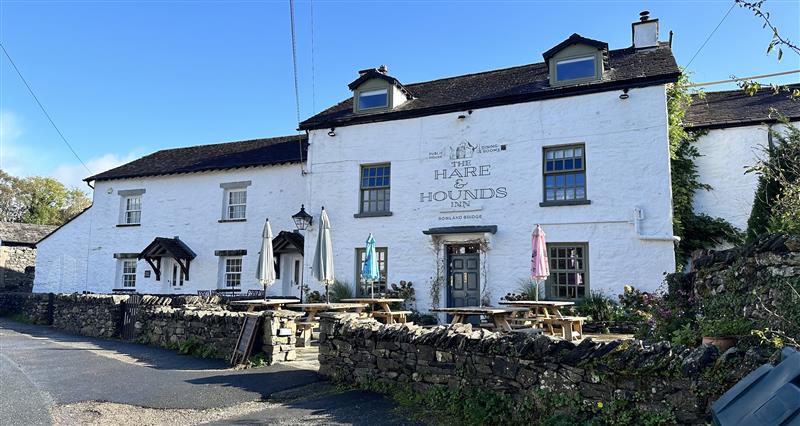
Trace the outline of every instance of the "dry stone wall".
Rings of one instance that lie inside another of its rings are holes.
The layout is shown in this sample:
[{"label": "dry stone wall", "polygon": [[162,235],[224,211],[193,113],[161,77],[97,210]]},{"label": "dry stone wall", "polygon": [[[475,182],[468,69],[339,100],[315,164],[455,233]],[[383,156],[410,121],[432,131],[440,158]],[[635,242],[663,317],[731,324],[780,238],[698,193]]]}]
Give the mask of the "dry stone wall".
[{"label": "dry stone wall", "polygon": [[0,291],[25,292],[31,292],[33,286],[35,269],[36,249],[31,247],[19,246],[0,246]]},{"label": "dry stone wall", "polygon": [[[236,344],[246,313],[229,311],[219,304],[219,298],[190,296],[169,297],[145,295],[140,301],[138,314],[135,323],[135,339],[140,342],[180,350],[198,356],[229,359]],[[0,293],[0,315],[14,316],[36,324],[48,324],[48,302],[52,298],[52,327],[85,336],[108,338],[119,338],[125,303],[131,296],[124,295],[23,293]],[[252,355],[263,352],[266,363],[291,361],[296,359],[295,344],[296,318],[303,314],[290,311],[265,311],[254,315],[262,315],[262,332],[258,335]]]},{"label": "dry stone wall", "polygon": [[437,385],[479,387],[520,397],[533,390],[577,394],[585,401],[595,403],[618,399],[633,400],[640,410],[672,412],[681,424],[701,424],[707,422],[710,402],[751,370],[766,361],[768,355],[753,349],[746,351],[734,348],[721,355],[713,345],[689,348],[667,342],[646,346],[638,341],[595,342],[588,338],[579,344],[521,333],[496,333],[481,329],[473,329],[470,324],[424,328],[410,324],[383,325],[373,320],[363,320],[347,314],[322,314],[320,333],[320,373],[339,381],[363,384],[373,380],[405,384],[420,392]]}]

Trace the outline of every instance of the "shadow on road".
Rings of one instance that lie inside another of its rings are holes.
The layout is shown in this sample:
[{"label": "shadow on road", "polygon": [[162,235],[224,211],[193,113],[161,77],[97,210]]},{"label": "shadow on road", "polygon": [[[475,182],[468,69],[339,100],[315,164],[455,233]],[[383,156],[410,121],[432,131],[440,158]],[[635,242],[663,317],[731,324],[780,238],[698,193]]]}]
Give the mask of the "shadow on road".
[{"label": "shadow on road", "polygon": [[4,318],[0,318],[0,326],[36,338],[46,338],[54,342],[62,344],[69,347],[64,349],[48,348],[42,348],[46,350],[85,350],[102,352],[103,351],[115,352],[128,357],[133,361],[155,369],[174,370],[193,370],[226,369],[231,367],[226,361],[217,359],[204,359],[178,354],[174,351],[168,349],[119,340],[96,338],[71,334],[45,326],[28,324],[17,322]]}]

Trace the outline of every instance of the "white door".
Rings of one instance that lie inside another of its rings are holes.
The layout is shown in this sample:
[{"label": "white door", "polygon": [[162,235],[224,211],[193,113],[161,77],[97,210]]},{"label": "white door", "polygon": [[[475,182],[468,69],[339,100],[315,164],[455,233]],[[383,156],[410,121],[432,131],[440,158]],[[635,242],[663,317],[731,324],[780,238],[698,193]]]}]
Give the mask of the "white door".
[{"label": "white door", "polygon": [[178,262],[171,258],[163,258],[163,272],[164,280],[168,290],[178,292],[182,292],[185,284],[185,277]]},{"label": "white door", "polygon": [[302,271],[303,257],[299,254],[283,254],[281,258],[282,264],[281,266],[282,296],[290,296],[299,297],[300,291],[299,285],[302,281]]}]

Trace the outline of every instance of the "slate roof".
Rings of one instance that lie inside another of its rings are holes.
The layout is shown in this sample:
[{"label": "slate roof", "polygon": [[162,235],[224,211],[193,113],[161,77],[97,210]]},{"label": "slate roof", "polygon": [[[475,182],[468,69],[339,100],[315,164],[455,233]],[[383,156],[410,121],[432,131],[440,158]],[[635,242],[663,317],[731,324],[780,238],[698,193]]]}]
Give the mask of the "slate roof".
[{"label": "slate roof", "polygon": [[[741,89],[706,93],[704,98],[697,96],[684,117],[684,122],[687,128],[691,130],[737,127],[765,123],[773,123],[777,121],[777,115],[771,113],[771,107],[794,121],[800,119],[800,100],[792,100],[790,93],[782,92],[776,95],[771,88],[762,88],[754,96],[749,96]],[[788,86],[793,89],[800,88],[800,84]]]},{"label": "slate roof", "polygon": [[509,68],[403,85],[415,97],[391,111],[353,114],[352,96],[301,123],[300,129],[320,129],[353,124],[394,120],[487,107],[627,88],[640,87],[676,81],[681,74],[668,44],[664,43],[653,49],[640,49],[628,48],[608,51],[609,67],[604,74],[602,81],[592,82],[568,86],[550,87],[547,62],[543,62]]},{"label": "slate roof", "polygon": [[267,138],[162,150],[104,172],[88,177],[84,181],[95,181],[165,175],[272,165],[301,162],[307,158],[308,143],[306,134]]},{"label": "slate roof", "polygon": [[43,225],[8,222],[0,222],[0,245],[28,245],[32,246],[42,239],[57,228],[57,226],[49,225]]}]

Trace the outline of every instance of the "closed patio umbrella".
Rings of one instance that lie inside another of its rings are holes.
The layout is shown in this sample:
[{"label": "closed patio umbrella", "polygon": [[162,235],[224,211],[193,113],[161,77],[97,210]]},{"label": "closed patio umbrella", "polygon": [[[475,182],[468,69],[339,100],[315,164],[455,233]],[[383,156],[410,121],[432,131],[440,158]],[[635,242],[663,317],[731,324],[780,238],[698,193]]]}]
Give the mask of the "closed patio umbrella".
[{"label": "closed patio umbrella", "polygon": [[375,244],[375,240],[372,234],[370,233],[366,241],[365,253],[365,257],[361,272],[362,279],[370,284],[371,290],[371,298],[374,298],[374,282],[380,278],[380,274],[376,255]]},{"label": "closed patio umbrella", "polygon": [[531,278],[535,281],[535,299],[539,301],[539,284],[544,282],[550,276],[549,267],[549,263],[547,255],[547,251],[545,238],[545,234],[541,226],[537,224],[532,236]]},{"label": "closed patio umbrella", "polygon": [[334,267],[332,242],[330,230],[330,222],[327,214],[323,206],[320,218],[319,229],[315,254],[312,269],[312,273],[315,279],[325,285],[326,289],[326,301],[330,303],[329,296],[328,287],[334,280]]},{"label": "closed patio umbrella", "polygon": [[273,236],[269,220],[267,219],[262,232],[261,245],[257,267],[256,277],[259,282],[264,288],[264,298],[266,299],[267,288],[275,282],[276,278],[274,264],[273,241]]}]

